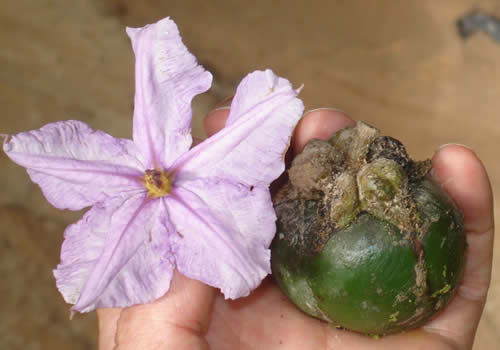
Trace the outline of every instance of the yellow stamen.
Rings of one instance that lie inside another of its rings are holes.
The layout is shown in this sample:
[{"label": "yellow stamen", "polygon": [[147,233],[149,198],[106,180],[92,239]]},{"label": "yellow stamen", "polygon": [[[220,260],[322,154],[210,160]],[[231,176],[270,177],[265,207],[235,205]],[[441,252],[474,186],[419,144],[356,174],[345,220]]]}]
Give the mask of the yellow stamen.
[{"label": "yellow stamen", "polygon": [[164,171],[155,169],[149,169],[145,171],[144,180],[144,184],[148,191],[148,196],[151,198],[156,198],[168,195],[172,187],[172,181],[171,177],[167,175]]}]

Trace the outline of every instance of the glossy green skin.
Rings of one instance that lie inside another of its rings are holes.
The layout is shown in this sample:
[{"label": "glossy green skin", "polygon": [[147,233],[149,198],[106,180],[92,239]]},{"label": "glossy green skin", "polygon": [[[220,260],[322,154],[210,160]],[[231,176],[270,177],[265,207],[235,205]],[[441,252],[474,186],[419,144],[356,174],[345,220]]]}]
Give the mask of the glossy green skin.
[{"label": "glossy green skin", "polygon": [[[426,274],[426,288],[416,289],[417,277],[415,267],[418,261],[413,242],[409,240],[393,225],[378,219],[367,213],[362,213],[346,228],[333,234],[318,254],[302,256],[283,237],[291,232],[283,232],[278,220],[278,232],[271,246],[273,273],[283,291],[299,308],[310,315],[348,329],[368,334],[388,334],[420,326],[444,307],[450,300],[463,272],[466,243],[462,216],[447,195],[429,180],[422,180],[413,193],[421,220],[433,221],[420,243],[423,248]],[[310,221],[314,216],[314,205],[307,215]]]}]

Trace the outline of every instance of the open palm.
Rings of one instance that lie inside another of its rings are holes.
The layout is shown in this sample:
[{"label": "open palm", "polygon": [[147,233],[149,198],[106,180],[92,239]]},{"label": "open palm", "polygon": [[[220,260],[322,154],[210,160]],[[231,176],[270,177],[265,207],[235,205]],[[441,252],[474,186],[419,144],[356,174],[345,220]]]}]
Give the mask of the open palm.
[{"label": "open palm", "polygon": [[[225,300],[216,290],[197,281],[175,274],[169,293],[152,304],[139,305],[124,309],[98,309],[99,323],[99,342],[101,350],[150,349],[210,349],[214,350],[253,349],[333,349],[337,350],[376,349],[471,349],[476,331],[486,299],[491,274],[493,239],[493,213],[492,194],[486,173],[481,163],[472,151],[465,147],[456,145],[447,145],[434,154],[432,175],[454,199],[464,213],[468,247],[464,277],[451,303],[437,317],[420,329],[376,339],[334,328],[323,322],[307,316],[292,305],[269,277],[248,297],[232,301]],[[342,113],[332,110],[324,109],[307,113],[296,128],[293,146],[295,152],[299,152],[310,138],[326,138],[337,130],[354,122]],[[224,108],[209,114],[205,121],[206,132],[210,135],[221,129],[229,111]]]}]

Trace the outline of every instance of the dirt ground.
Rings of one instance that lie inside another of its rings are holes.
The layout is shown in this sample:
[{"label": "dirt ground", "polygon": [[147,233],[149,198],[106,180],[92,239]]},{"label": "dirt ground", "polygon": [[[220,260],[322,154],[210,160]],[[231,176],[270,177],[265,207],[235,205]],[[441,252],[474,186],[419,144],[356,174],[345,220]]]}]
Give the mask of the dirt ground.
[{"label": "dirt ground", "polygon": [[[195,100],[194,135],[204,137],[200,119],[218,101],[231,94],[238,81],[251,70],[269,68],[289,79],[297,86],[304,84],[302,96],[307,108],[334,107],[344,110],[354,118],[364,120],[405,143],[416,160],[428,157],[442,144],[453,142],[469,145],[480,156],[489,171],[496,200],[500,195],[498,145],[500,133],[500,44],[480,32],[463,42],[457,34],[455,20],[473,8],[500,16],[500,2],[495,0],[391,1],[338,0],[305,2],[296,0],[274,1],[257,0],[245,2],[226,0],[207,1],[133,0],[18,0],[0,2],[0,132],[11,134],[40,127],[46,123],[64,119],[78,119],[115,136],[130,137],[133,95],[133,55],[124,26],[140,26],[170,15],[179,26],[185,42],[201,63],[215,74],[214,89]],[[94,313],[69,321],[69,308],[56,290],[51,270],[57,265],[64,227],[78,218],[82,213],[60,212],[49,205],[23,169],[12,164],[2,152],[0,159],[0,279],[4,281],[0,286],[0,349],[96,349],[96,324]],[[500,248],[496,243],[493,280],[488,301],[475,344],[474,350],[494,350],[500,343],[500,271],[498,267]]]}]

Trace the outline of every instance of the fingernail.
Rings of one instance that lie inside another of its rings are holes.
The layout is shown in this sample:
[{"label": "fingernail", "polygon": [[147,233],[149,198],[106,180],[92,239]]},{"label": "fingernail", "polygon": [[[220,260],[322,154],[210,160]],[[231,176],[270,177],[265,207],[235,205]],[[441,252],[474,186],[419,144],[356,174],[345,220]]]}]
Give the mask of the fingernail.
[{"label": "fingernail", "polygon": [[205,117],[205,118],[214,113],[220,111],[227,111],[231,109],[229,106],[221,106],[223,107],[219,107],[215,108],[208,112],[206,116]]},{"label": "fingernail", "polygon": [[228,106],[223,106],[221,107],[215,108],[211,110],[206,114],[205,119],[215,113],[219,111],[228,110],[230,110],[230,107]]},{"label": "fingernail", "polygon": [[317,108],[309,110],[304,113],[304,115],[306,115],[313,112],[324,111],[329,111],[336,112],[344,114],[348,114],[346,112],[340,109],[332,107],[319,107],[321,108]]},{"label": "fingernail", "polygon": [[223,110],[230,110],[230,106],[220,106],[222,107],[218,107],[214,109],[209,113],[211,113]]},{"label": "fingernail", "polygon": [[474,150],[469,146],[463,144],[457,143],[448,143],[446,144],[440,145],[436,151],[436,152],[441,150],[449,146],[457,146],[466,148],[474,152]]},{"label": "fingernail", "polygon": [[234,95],[232,95],[225,98],[220,102],[216,104],[216,111],[219,108],[228,107],[230,106],[234,97]]}]

